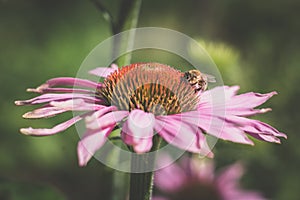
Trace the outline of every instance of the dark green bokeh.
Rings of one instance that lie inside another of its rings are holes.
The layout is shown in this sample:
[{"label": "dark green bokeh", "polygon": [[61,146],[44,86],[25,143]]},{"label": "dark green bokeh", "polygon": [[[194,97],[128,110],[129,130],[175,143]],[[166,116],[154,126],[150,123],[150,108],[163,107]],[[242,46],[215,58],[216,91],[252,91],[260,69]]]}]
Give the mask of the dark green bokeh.
[{"label": "dark green bokeh", "polygon": [[[0,32],[1,44],[0,64],[1,68],[0,125],[1,130],[0,139],[0,195],[6,195],[25,184],[38,188],[50,188],[36,195],[61,195],[73,200],[90,199],[109,199],[115,191],[111,191],[112,171],[93,159],[84,169],[77,166],[76,149],[78,137],[74,127],[56,136],[39,138],[24,136],[18,133],[19,128],[28,126],[39,127],[50,127],[70,117],[71,114],[44,120],[23,120],[20,115],[33,108],[13,106],[14,100],[30,98],[34,95],[25,92],[26,88],[36,86],[53,77],[62,76],[75,76],[79,66],[85,57],[97,44],[111,35],[108,25],[90,1],[54,0],[50,1],[34,0],[1,0],[0,5]],[[243,92],[248,91],[267,92],[275,90],[280,94],[266,103],[265,107],[272,107],[273,111],[258,118],[271,124],[288,135],[288,140],[284,140],[282,145],[271,144],[255,141],[256,146],[252,147],[226,142],[219,142],[214,150],[218,167],[241,159],[249,168],[243,181],[246,187],[260,190],[269,199],[297,199],[300,195],[299,185],[300,151],[298,147],[299,137],[296,123],[300,121],[299,110],[300,58],[300,24],[299,1],[291,0],[261,1],[257,0],[199,1],[163,1],[143,1],[138,27],[153,26],[169,28],[182,32],[205,43],[226,44],[224,48],[230,47],[233,53],[229,55],[229,59],[218,57],[218,53],[214,54],[214,47],[210,52],[220,68],[225,84],[239,84]],[[107,1],[103,3],[115,14],[118,9],[118,0]],[[33,188],[25,186],[19,194],[31,192]],[[12,199],[27,199],[16,195]],[[38,199],[42,197],[31,197]]]}]

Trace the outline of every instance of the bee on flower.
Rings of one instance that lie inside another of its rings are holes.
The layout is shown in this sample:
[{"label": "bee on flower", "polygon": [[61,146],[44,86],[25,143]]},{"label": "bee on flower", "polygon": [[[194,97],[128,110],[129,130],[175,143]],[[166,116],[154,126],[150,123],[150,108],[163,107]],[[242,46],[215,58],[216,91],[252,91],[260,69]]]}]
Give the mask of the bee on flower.
[{"label": "bee on flower", "polygon": [[215,77],[211,75],[202,73],[201,71],[197,70],[191,70],[184,72],[184,77],[194,89],[196,91],[194,92],[204,91],[206,90],[209,82],[213,83],[216,82]]}]

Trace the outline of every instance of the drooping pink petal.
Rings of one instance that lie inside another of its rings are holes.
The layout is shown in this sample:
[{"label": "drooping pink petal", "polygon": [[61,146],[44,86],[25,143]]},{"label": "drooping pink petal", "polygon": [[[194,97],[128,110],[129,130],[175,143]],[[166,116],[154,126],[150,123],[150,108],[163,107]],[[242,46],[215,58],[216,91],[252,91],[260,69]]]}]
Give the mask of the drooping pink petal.
[{"label": "drooping pink petal", "polygon": [[206,126],[206,124],[202,125],[200,125],[200,128],[204,130],[208,133],[216,137],[221,139],[244,144],[254,145],[253,141],[250,140],[244,132],[243,130],[238,127],[226,122],[225,123],[223,119],[219,119],[215,118],[214,119],[211,123],[210,126]]},{"label": "drooping pink petal", "polygon": [[85,111],[96,110],[100,110],[106,108],[106,106],[86,102],[82,99],[70,99],[72,100],[60,101],[54,101],[50,102],[50,105],[56,108],[73,111]]},{"label": "drooping pink petal", "polygon": [[197,110],[202,113],[205,113],[206,115],[217,116],[224,116],[226,112],[226,102],[230,101],[230,100],[237,92],[239,88],[239,86],[231,86],[233,87],[225,86],[216,87],[210,90],[204,91],[201,95],[200,101],[197,107]]},{"label": "drooping pink petal", "polygon": [[212,151],[207,142],[206,136],[203,133],[200,129],[198,129],[196,135],[197,135],[197,139],[199,143],[200,152],[199,153],[200,155],[210,157],[208,158],[213,158],[214,156],[213,152]]},{"label": "drooping pink petal", "polygon": [[[137,142],[130,144],[132,145],[135,152],[138,153],[145,153],[150,151],[153,145],[152,138],[148,138],[146,139],[144,138],[140,138]],[[138,140],[136,139],[130,135],[126,135],[125,137],[121,137],[123,138],[125,142],[128,141],[134,141]],[[132,138],[130,139],[127,138]]]},{"label": "drooping pink petal", "polygon": [[233,124],[227,122],[222,119],[204,115],[205,114],[200,114],[199,116],[202,120],[201,124],[199,124],[199,128],[200,128],[206,132],[216,137],[221,139],[239,143],[248,144],[253,145],[253,143],[247,136],[243,131],[243,130]]},{"label": "drooping pink petal", "polygon": [[103,115],[109,112],[117,110],[118,109],[114,106],[106,106],[108,107],[104,107],[104,108],[97,111],[92,114],[93,115],[88,116],[85,118],[86,124],[92,123],[93,122]]},{"label": "drooping pink petal", "polygon": [[99,83],[95,83],[95,82],[89,80],[76,78],[68,77],[60,77],[58,78],[54,78],[47,81],[45,86],[43,87],[48,87],[59,86],[63,85],[64,86],[73,86],[85,87],[95,89],[99,86]]},{"label": "drooping pink petal", "polygon": [[100,149],[107,140],[107,136],[110,134],[114,127],[115,126],[111,126],[103,129],[92,130],[88,129],[88,130],[78,143],[77,150],[79,165],[81,166],[85,166],[95,153],[98,149]]},{"label": "drooping pink petal", "polygon": [[224,140],[228,140],[234,142],[253,145],[253,143],[247,136],[243,131],[243,130],[233,124],[229,123],[222,119],[212,116],[211,115],[204,112],[198,111],[191,111],[189,112],[182,113],[179,115],[172,115],[168,116],[169,120],[174,119],[178,121],[180,120],[186,124],[193,125],[198,127],[205,131],[207,133]]},{"label": "drooping pink petal", "polygon": [[88,103],[81,99],[70,99],[72,100],[60,101],[52,101],[48,104],[45,106],[41,108],[39,108],[30,112],[25,113],[23,116],[25,118],[29,118],[33,119],[40,118],[52,117],[58,114],[60,114],[69,111],[86,111],[99,110],[107,107],[101,105]]},{"label": "drooping pink petal", "polygon": [[[213,157],[213,153],[211,152],[210,148],[207,143],[206,138],[206,137],[203,133],[203,126],[208,127],[210,127],[213,122],[214,117],[207,115],[203,115],[203,116],[199,114],[199,111],[190,111],[184,113],[176,114],[168,116],[170,120],[174,120],[181,121],[191,126],[200,127],[198,128],[197,128],[195,133],[197,137],[196,143],[195,144],[199,146],[201,149],[201,155],[206,155],[209,157]],[[223,126],[221,123],[216,129],[219,129],[220,133]]]},{"label": "drooping pink petal", "polygon": [[254,133],[247,133],[250,135],[255,138],[259,140],[270,142],[279,144],[281,143],[280,139],[275,136],[271,135],[267,135]]},{"label": "drooping pink petal", "polygon": [[262,104],[274,95],[278,93],[272,92],[265,94],[255,93],[251,92],[243,94],[237,95],[236,94],[239,88],[238,86],[234,86],[230,87],[226,86],[217,87],[210,90],[206,91],[201,94],[201,100],[197,109],[203,112],[210,113],[213,115],[221,116],[227,114],[231,115],[248,116],[267,112],[272,110],[268,108],[264,109],[253,109]]},{"label": "drooping pink petal", "polygon": [[125,143],[126,143],[133,146],[134,150],[138,153],[142,153],[150,151],[152,144],[153,130],[155,122],[155,118],[153,114],[151,113],[147,113],[141,110],[136,109],[136,110],[131,111],[129,115],[122,128],[122,137]]},{"label": "drooping pink petal", "polygon": [[[221,117],[217,117],[217,113],[216,116],[211,112],[205,112],[201,109],[196,110],[198,111],[194,111],[183,113],[180,115],[181,119],[187,123],[193,124],[197,126],[203,130],[207,133],[221,139],[239,143],[248,144],[253,145],[253,142],[251,141],[240,127],[233,123],[229,123],[229,122],[224,120],[224,119],[226,115],[221,115]],[[231,94],[233,94],[233,90],[231,90]]]},{"label": "drooping pink petal", "polygon": [[40,118],[44,118],[51,117],[56,115],[67,111],[67,110],[50,106],[47,107],[39,108],[30,112],[25,113],[23,116],[23,118],[35,119]]},{"label": "drooping pink petal", "polygon": [[[192,111],[184,113],[176,116],[176,119],[180,119],[188,123],[196,125],[210,134],[222,139],[240,143],[251,144],[252,146],[253,142],[245,135],[244,131],[245,132],[254,137],[258,139],[263,140],[270,142],[274,142],[279,143],[280,141],[277,137],[286,137],[285,133],[281,133],[269,125],[265,123],[259,121],[237,116],[234,114],[254,114],[266,112],[271,109],[264,109],[258,110],[250,109],[249,107],[245,108],[241,107],[241,108],[232,109],[233,107],[229,105],[224,105],[223,112],[221,107],[222,103],[216,104],[214,107],[212,100],[209,100],[207,97],[209,93],[206,92],[206,98],[207,102],[201,103],[197,111]],[[273,95],[276,94],[274,92],[264,95],[252,93],[247,94],[254,97],[256,101],[252,101],[252,105],[254,106],[264,102]],[[227,97],[222,99],[228,99],[228,102],[230,102],[230,98],[234,98],[234,94],[237,88],[231,89],[231,91],[229,87],[224,87],[224,92],[229,91]],[[220,87],[219,89],[214,91],[222,91]],[[243,95],[242,99],[246,97]]]},{"label": "drooping pink petal", "polygon": [[82,116],[77,116],[69,120],[57,125],[52,128],[48,129],[49,128],[39,128],[35,129],[30,127],[28,128],[24,128],[20,129],[21,133],[26,134],[24,135],[42,136],[52,135],[65,130],[77,122],[82,119]]},{"label": "drooping pink petal", "polygon": [[169,143],[182,149],[185,150],[196,153],[200,153],[201,149],[199,141],[200,137],[199,139],[196,134],[197,132],[197,127],[175,119],[173,119],[169,116],[160,116],[156,118],[156,122],[154,127],[158,134],[163,138]]},{"label": "drooping pink petal", "polygon": [[[106,127],[109,126],[115,125],[126,117],[128,116],[129,112],[127,111],[118,111],[108,112],[106,113],[104,112],[110,109],[104,109],[103,111],[103,115],[102,115],[97,118],[90,118],[91,116],[90,117],[86,119],[86,127],[89,129],[101,129]],[[114,107],[110,108],[113,109],[113,108]],[[101,109],[100,111],[102,111]]]},{"label": "drooping pink petal", "polygon": [[246,108],[234,108],[226,107],[226,113],[230,115],[245,116],[252,116],[258,114],[262,114],[268,112],[272,110],[271,108],[254,109]]},{"label": "drooping pink petal", "polygon": [[225,102],[227,102],[232,99],[233,96],[235,96],[240,87],[238,86],[230,86],[232,87],[226,86],[220,86],[209,90],[204,91],[201,95],[199,106],[204,105],[211,107],[212,106],[224,106],[225,104]]},{"label": "drooping pink petal", "polygon": [[254,108],[264,103],[274,95],[278,94],[276,93],[278,92],[272,92],[264,94],[257,93],[251,92],[247,92],[249,93],[246,93],[234,96],[227,105],[231,107],[232,108],[250,108],[248,109]]},{"label": "drooping pink petal", "polygon": [[29,88],[26,90],[27,92],[44,93],[80,93],[93,94],[96,92],[94,91],[85,89],[71,88],[46,88],[39,86],[41,87],[35,88]]},{"label": "drooping pink petal", "polygon": [[237,116],[228,116],[226,119],[226,120],[236,124],[240,125],[243,130],[248,133],[256,134],[260,134],[278,137],[282,137],[287,138],[286,134],[280,132],[276,129],[268,124],[265,123],[257,120],[251,119],[246,118]]},{"label": "drooping pink petal", "polygon": [[199,118],[199,112],[197,111],[189,111],[187,112],[176,114],[165,116],[159,116],[158,119],[168,120],[167,119],[167,118],[171,120],[180,121],[187,123],[194,126],[198,126],[202,123],[202,119]]},{"label": "drooping pink petal", "polygon": [[45,103],[52,101],[56,101],[67,100],[77,98],[87,100],[94,102],[100,102],[100,100],[96,98],[86,94],[75,94],[71,93],[65,94],[57,94],[47,93],[49,94],[44,94],[28,100],[20,101],[15,101],[15,104],[18,105],[29,105]]},{"label": "drooping pink petal", "polygon": [[99,67],[94,69],[90,71],[89,72],[89,73],[100,77],[104,77],[104,78],[111,74],[113,72],[118,69],[118,66],[116,64],[112,64],[111,67],[107,68],[108,67]]}]

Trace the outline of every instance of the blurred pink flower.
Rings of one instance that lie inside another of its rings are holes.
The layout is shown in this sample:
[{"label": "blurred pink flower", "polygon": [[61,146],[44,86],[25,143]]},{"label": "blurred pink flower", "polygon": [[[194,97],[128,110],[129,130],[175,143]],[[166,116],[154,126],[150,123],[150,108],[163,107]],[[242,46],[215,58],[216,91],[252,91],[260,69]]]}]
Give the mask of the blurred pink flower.
[{"label": "blurred pink flower", "polygon": [[81,113],[71,119],[49,129],[43,128],[24,128],[20,130],[23,134],[39,136],[52,135],[65,130],[84,118],[86,126],[86,132],[78,144],[78,151],[79,165],[84,166],[94,154],[106,141],[112,131],[118,127],[122,127],[121,138],[126,144],[132,146],[135,152],[142,153],[150,151],[152,147],[152,140],[155,133],[162,137],[165,141],[182,149],[195,153],[199,153],[212,157],[213,155],[206,141],[206,133],[222,139],[240,143],[253,144],[246,134],[264,141],[280,143],[279,137],[287,137],[269,125],[257,120],[245,118],[245,117],[269,111],[271,109],[253,109],[262,104],[275,94],[275,91],[267,94],[247,93],[236,96],[239,86],[228,86],[218,87],[204,92],[196,93],[194,89],[187,81],[183,80],[184,73],[162,64],[156,63],[139,63],[126,66],[119,69],[115,64],[108,68],[96,68],[89,73],[105,78],[103,82],[95,82],[83,79],[64,77],[51,79],[35,89],[30,89],[26,91],[40,93],[40,96],[27,100],[14,102],[18,105],[27,105],[44,104],[42,107],[23,115],[24,118],[48,118],[69,111],[81,111]]},{"label": "blurred pink flower", "polygon": [[185,158],[178,164],[173,163],[173,164],[156,172],[154,181],[161,194],[160,196],[155,196],[152,200],[180,200],[184,199],[193,200],[205,199],[210,200],[262,200],[264,199],[258,192],[244,190],[239,187],[239,180],[243,174],[243,166],[239,163],[230,166],[223,170],[219,173],[215,174],[213,164],[210,160],[205,162],[198,160]]}]

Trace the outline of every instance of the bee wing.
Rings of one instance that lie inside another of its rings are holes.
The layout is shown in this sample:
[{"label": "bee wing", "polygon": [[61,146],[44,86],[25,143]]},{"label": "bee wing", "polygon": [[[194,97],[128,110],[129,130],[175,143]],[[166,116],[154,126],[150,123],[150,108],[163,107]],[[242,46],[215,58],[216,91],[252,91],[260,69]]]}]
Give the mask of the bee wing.
[{"label": "bee wing", "polygon": [[206,76],[207,82],[215,83],[216,81],[216,79],[213,75],[207,74],[202,73]]}]

